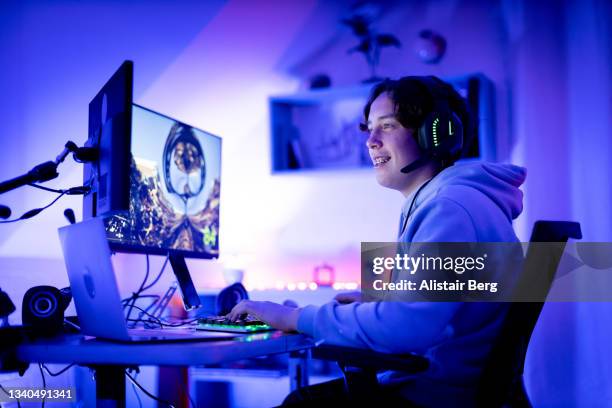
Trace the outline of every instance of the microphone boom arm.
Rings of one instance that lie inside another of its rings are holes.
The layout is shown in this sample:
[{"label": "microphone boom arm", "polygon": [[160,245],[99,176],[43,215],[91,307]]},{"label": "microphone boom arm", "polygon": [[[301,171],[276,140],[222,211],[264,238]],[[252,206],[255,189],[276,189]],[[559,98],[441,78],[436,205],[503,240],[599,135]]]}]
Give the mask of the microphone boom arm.
[{"label": "microphone boom arm", "polygon": [[97,159],[98,153],[97,149],[93,148],[79,148],[73,141],[68,141],[65,145],[64,150],[56,157],[55,161],[48,161],[38,165],[27,173],[9,180],[0,183],[0,194],[4,193],[28,184],[48,181],[58,177],[57,166],[62,163],[71,151],[78,162],[93,161]]}]

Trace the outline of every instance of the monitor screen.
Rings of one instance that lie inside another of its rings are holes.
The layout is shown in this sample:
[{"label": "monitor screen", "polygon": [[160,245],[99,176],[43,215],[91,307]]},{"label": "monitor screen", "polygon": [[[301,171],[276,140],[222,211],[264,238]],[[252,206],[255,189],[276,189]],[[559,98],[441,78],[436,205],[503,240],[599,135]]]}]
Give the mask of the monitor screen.
[{"label": "monitor screen", "polygon": [[166,254],[170,251],[181,253],[185,256],[203,258],[217,258],[219,251],[219,221],[221,158],[221,138],[137,105],[133,105],[132,120],[129,211],[121,212],[105,218],[107,236],[112,249],[123,252],[137,252],[153,254]]}]

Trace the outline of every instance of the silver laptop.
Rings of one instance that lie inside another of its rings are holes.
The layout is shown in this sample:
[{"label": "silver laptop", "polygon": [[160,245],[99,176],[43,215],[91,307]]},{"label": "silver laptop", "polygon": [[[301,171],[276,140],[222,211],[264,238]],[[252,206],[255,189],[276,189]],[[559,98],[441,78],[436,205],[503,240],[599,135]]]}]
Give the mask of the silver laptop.
[{"label": "silver laptop", "polygon": [[126,322],[111,260],[111,253],[107,240],[103,221],[99,218],[92,218],[82,222],[63,227],[58,230],[73,297],[81,328],[83,334],[105,339],[130,342],[171,341],[181,340],[188,341],[230,339],[237,337],[236,333],[204,332],[188,328],[150,329],[128,329]]}]

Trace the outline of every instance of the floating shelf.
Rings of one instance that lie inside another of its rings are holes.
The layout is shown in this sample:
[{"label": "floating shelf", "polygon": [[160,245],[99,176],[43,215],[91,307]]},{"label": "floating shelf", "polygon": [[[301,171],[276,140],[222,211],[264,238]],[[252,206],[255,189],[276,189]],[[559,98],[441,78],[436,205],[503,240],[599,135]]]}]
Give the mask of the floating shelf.
[{"label": "floating shelf", "polygon": [[[364,107],[372,85],[345,88],[314,90],[283,96],[270,97],[272,173],[297,172],[307,170],[339,170],[372,167],[365,143],[367,135],[359,129]],[[480,73],[446,79],[468,102],[477,118],[478,124],[475,137],[466,159],[496,160],[494,89],[492,82]]]}]

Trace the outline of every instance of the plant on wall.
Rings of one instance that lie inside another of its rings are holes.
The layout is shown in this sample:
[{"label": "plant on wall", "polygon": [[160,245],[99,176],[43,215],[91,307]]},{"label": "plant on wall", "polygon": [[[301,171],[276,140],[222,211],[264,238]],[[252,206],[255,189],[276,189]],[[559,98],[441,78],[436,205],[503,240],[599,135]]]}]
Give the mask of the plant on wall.
[{"label": "plant on wall", "polygon": [[356,52],[363,54],[367,62],[370,69],[370,77],[362,82],[376,82],[380,80],[376,71],[379,63],[381,50],[382,48],[392,46],[399,48],[401,44],[397,37],[391,34],[385,33],[380,33],[371,26],[376,17],[372,9],[368,8],[367,4],[354,10],[353,14],[349,17],[341,20],[342,23],[350,28],[359,41],[358,45],[347,50],[349,54]]}]

